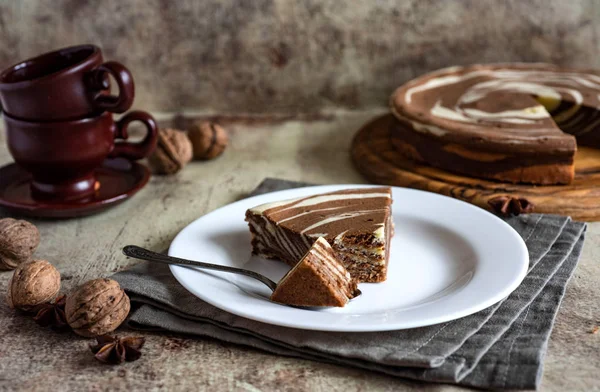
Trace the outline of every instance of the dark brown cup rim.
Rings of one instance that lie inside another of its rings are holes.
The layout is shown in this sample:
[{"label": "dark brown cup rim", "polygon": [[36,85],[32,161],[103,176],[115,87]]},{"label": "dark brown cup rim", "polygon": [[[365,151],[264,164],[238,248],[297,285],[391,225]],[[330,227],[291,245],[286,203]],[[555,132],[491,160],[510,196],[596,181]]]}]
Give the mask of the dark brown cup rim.
[{"label": "dark brown cup rim", "polygon": [[112,113],[108,112],[105,112],[98,115],[75,120],[53,121],[48,122],[46,121],[28,121],[14,117],[9,115],[5,112],[3,112],[2,115],[7,122],[11,123],[25,127],[50,126],[65,126],[90,123],[97,121],[102,118],[112,117]]},{"label": "dark brown cup rim", "polygon": [[[28,85],[36,83],[42,80],[51,78],[62,73],[69,74],[78,71],[89,62],[92,57],[101,51],[99,47],[89,44],[79,45],[63,48],[45,53],[40,55],[17,63],[7,68],[0,73],[0,88],[5,89],[22,88]],[[86,50],[90,51],[84,57],[67,66],[39,76],[29,79],[12,81],[8,78],[17,71],[30,66],[34,63],[60,55],[66,52],[75,52],[80,51],[84,52]]]}]

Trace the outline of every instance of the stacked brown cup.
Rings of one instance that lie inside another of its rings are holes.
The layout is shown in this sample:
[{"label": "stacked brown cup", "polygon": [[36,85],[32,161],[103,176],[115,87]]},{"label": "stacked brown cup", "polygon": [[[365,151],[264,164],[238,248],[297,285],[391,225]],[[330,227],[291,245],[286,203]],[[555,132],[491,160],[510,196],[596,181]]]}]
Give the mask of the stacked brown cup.
[{"label": "stacked brown cup", "polygon": [[[118,121],[114,122],[112,113],[123,113],[132,106],[134,98],[134,83],[131,73],[122,64],[112,61],[104,62],[100,48],[92,45],[80,45],[55,51],[15,64],[0,73],[0,100],[6,125],[8,148],[16,163],[32,174],[31,193],[36,199],[66,201],[89,197],[101,186],[95,178],[94,170],[100,166],[106,158],[121,157],[132,160],[137,160],[148,156],[156,146],[157,128],[155,120],[146,112],[132,111]],[[115,139],[128,139],[128,125],[134,121],[141,121],[145,126],[148,132],[141,143],[115,142]],[[110,74],[118,85],[118,96],[110,95]]]}]

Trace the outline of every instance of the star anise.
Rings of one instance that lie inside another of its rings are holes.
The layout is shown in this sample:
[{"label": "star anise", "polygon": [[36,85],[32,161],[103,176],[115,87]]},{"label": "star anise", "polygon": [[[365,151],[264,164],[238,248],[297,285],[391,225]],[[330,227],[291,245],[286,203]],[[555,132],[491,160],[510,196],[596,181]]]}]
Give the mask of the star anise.
[{"label": "star anise", "polygon": [[65,312],[66,296],[63,295],[56,298],[53,302],[49,302],[42,305],[34,317],[34,321],[39,325],[45,327],[50,327],[55,330],[62,331],[66,330],[70,328],[66,320]]},{"label": "star anise", "polygon": [[504,216],[515,215],[519,215],[523,213],[531,213],[534,209],[534,204],[528,200],[524,198],[520,198],[512,196],[498,196],[489,200],[488,199],[488,203],[497,214]]},{"label": "star anise", "polygon": [[91,351],[95,354],[95,358],[101,362],[112,364],[119,364],[125,361],[135,361],[141,357],[141,350],[145,342],[145,337],[134,336],[122,338],[116,336],[114,337],[107,335],[96,337],[97,345],[90,345]]}]

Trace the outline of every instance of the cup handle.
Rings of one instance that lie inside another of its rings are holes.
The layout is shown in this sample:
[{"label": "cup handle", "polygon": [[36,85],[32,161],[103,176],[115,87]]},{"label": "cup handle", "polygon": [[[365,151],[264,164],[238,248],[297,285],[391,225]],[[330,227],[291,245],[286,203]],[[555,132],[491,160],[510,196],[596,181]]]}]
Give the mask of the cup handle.
[{"label": "cup handle", "polygon": [[125,66],[117,62],[111,61],[98,65],[91,73],[91,84],[93,89],[100,90],[108,89],[110,85],[108,81],[108,74],[112,75],[118,86],[119,92],[117,96],[109,95],[99,92],[93,97],[96,108],[100,111],[108,111],[116,113],[122,113],[128,110],[133,104],[135,93],[134,81],[130,72]]},{"label": "cup handle", "polygon": [[136,121],[142,122],[146,127],[147,133],[143,141],[138,143],[116,142],[114,148],[109,155],[109,157],[123,157],[132,160],[138,160],[147,157],[152,153],[156,146],[158,134],[158,127],[153,117],[148,113],[141,111],[132,111],[114,124],[114,138],[126,140],[128,136],[127,130],[130,123]]}]

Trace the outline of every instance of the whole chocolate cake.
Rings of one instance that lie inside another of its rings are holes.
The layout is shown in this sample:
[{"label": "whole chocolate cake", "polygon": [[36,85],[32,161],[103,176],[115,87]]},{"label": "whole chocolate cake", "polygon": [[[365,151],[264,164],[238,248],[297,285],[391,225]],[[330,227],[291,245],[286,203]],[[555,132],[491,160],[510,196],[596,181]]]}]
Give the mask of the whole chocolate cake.
[{"label": "whole chocolate cake", "polygon": [[392,126],[392,144],[402,155],[446,170],[477,177],[517,183],[521,182],[537,184],[569,184],[574,178],[573,158],[578,144],[600,147],[600,74],[589,71],[580,71],[543,64],[523,64],[478,65],[448,68],[419,77],[398,88],[391,97],[391,109],[397,120]]},{"label": "whole chocolate cake", "polygon": [[380,282],[386,280],[389,255],[389,244],[393,231],[391,212],[392,200],[390,187],[350,189],[260,205],[246,211],[246,217],[252,236],[253,253],[268,258],[280,259],[292,266],[299,262],[317,238],[322,237],[330,244],[352,277],[361,282]]}]

